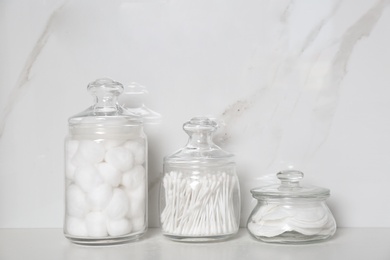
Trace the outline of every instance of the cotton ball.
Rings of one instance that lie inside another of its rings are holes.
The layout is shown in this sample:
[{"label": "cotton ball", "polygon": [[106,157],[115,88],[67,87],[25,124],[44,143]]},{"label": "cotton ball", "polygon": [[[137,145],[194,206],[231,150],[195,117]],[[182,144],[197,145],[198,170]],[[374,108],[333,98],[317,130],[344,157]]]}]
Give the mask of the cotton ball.
[{"label": "cotton ball", "polygon": [[88,192],[93,188],[103,183],[103,179],[102,178],[95,167],[91,165],[83,165],[76,168],[74,177],[74,181],[77,185],[81,187],[83,191]]},{"label": "cotton ball", "polygon": [[127,141],[123,146],[131,152],[134,156],[134,163],[137,165],[143,164],[145,162],[145,158],[146,152],[145,145],[143,142],[143,140],[130,140],[132,141]]},{"label": "cotton ball", "polygon": [[65,144],[65,149],[66,155],[68,158],[72,158],[75,154],[77,151],[79,145],[79,141],[75,140],[68,140]]},{"label": "cotton ball", "polygon": [[83,217],[89,212],[89,208],[86,197],[83,191],[77,185],[73,184],[72,184],[66,189],[66,210],[68,215],[81,218]]},{"label": "cotton ball", "polygon": [[141,165],[137,165],[130,170],[126,172],[122,175],[122,185],[126,187],[129,190],[135,189],[140,186],[144,186],[145,184],[146,178],[145,168]]},{"label": "cotton ball", "polygon": [[111,139],[108,139],[104,140],[103,144],[106,150],[111,149],[109,148],[117,147],[123,144],[124,141],[121,139],[122,140]]},{"label": "cotton ball", "polygon": [[85,220],[88,233],[89,236],[94,237],[103,237],[107,236],[106,219],[105,215],[103,213],[99,212],[91,212],[86,215],[86,216]]},{"label": "cotton ball", "polygon": [[132,219],[133,218],[144,217],[146,213],[145,209],[146,205],[146,199],[145,186],[139,186],[137,189],[130,191],[127,193],[130,201],[130,206],[126,216]]},{"label": "cotton ball", "polygon": [[127,234],[131,232],[132,230],[132,226],[129,220],[125,218],[121,218],[121,219],[112,220],[108,220],[107,223],[107,230],[109,235],[112,236],[119,236]]},{"label": "cotton ball", "polygon": [[66,178],[72,181],[74,180],[75,171],[76,167],[74,165],[71,161],[72,160],[67,160],[65,166],[65,170]]},{"label": "cotton ball", "polygon": [[112,191],[112,187],[108,184],[105,184],[105,183],[98,186],[92,188],[88,194],[87,200],[92,210],[97,211],[103,210],[108,204],[110,201],[112,197],[113,192]]},{"label": "cotton ball", "polygon": [[119,188],[115,188],[113,192],[113,196],[106,209],[106,213],[109,218],[114,219],[118,219],[124,217],[128,211],[129,207],[129,200],[126,194],[123,190]]},{"label": "cotton ball", "polygon": [[84,220],[84,219],[77,218],[69,216],[67,216],[66,219],[66,225],[65,223],[66,233],[70,234],[68,235],[79,236],[84,236],[84,237],[88,235],[86,224]]},{"label": "cotton ball", "polygon": [[74,156],[75,155],[79,145],[79,141],[75,140],[69,140],[65,143],[65,147],[66,163],[65,168],[66,166],[65,174],[66,172],[66,178],[73,180],[74,176],[75,166],[72,162],[72,160],[71,160]]},{"label": "cotton ball", "polygon": [[105,154],[105,149],[103,145],[102,144],[95,141],[89,140],[84,140],[80,142],[77,152],[75,156],[79,157],[78,161],[80,161],[80,159],[82,159],[89,163],[97,163],[101,162],[104,158]]},{"label": "cotton ball", "polygon": [[109,184],[113,187],[117,187],[120,183],[122,178],[121,172],[111,165],[105,162],[102,162],[97,165],[98,170],[104,181]]},{"label": "cotton ball", "polygon": [[126,171],[132,168],[133,166],[133,156],[130,151],[122,147],[115,147],[107,150],[105,157],[105,161],[121,171]]},{"label": "cotton ball", "polygon": [[131,221],[132,227],[132,231],[135,232],[144,230],[146,226],[145,223],[145,218],[143,217],[138,217],[136,218],[132,218]]}]

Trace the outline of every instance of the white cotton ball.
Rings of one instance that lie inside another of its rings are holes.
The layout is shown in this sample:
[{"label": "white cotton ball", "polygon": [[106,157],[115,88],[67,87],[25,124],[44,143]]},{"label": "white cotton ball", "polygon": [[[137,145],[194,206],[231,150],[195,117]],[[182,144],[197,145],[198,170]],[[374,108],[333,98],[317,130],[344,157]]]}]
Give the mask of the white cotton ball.
[{"label": "white cotton ball", "polygon": [[123,144],[124,141],[122,139],[118,140],[114,139],[108,139],[104,140],[103,144],[106,150],[111,149],[109,148],[117,147]]},{"label": "white cotton ball", "polygon": [[76,167],[74,165],[71,161],[72,160],[67,160],[65,166],[65,170],[66,178],[72,181],[74,180],[74,176]]},{"label": "white cotton ball", "polygon": [[81,187],[83,191],[88,192],[93,188],[103,183],[103,179],[102,178],[95,167],[91,165],[84,165],[77,167],[75,170],[74,181],[77,185]]},{"label": "white cotton ball", "polygon": [[146,186],[144,185],[140,185],[135,189],[133,190],[128,192],[128,195],[132,202],[134,200],[139,200],[144,201],[146,196]]},{"label": "white cotton ball", "polygon": [[113,187],[117,187],[120,183],[122,178],[121,172],[110,164],[105,162],[104,162],[97,164],[97,168],[104,181],[109,184]]},{"label": "white cotton ball", "polygon": [[91,212],[86,215],[86,216],[85,220],[88,233],[89,236],[94,237],[103,237],[107,236],[106,219],[105,215],[103,213],[99,212]]},{"label": "white cotton ball", "polygon": [[144,186],[141,186],[136,189],[131,191],[127,192],[130,202],[130,206],[128,211],[126,215],[128,217],[131,219],[145,216],[146,199],[145,188]]},{"label": "white cotton ball", "polygon": [[82,219],[69,216],[67,216],[65,221],[66,223],[65,225],[66,231],[69,235],[76,236],[84,237],[88,235],[88,234],[85,221]]},{"label": "white cotton ball", "polygon": [[80,141],[80,142],[77,152],[75,156],[80,157],[78,160],[82,159],[89,163],[98,163],[102,161],[103,161],[105,154],[105,149],[103,145],[102,144],[95,141],[89,140],[82,140],[84,141]]},{"label": "white cotton ball", "polygon": [[76,153],[78,148],[79,142],[80,141],[74,140],[69,140],[65,143],[65,147],[66,163],[65,167],[66,178],[73,180],[74,176],[75,165],[72,163],[72,159]]},{"label": "white cotton ball", "polygon": [[111,185],[105,183],[98,186],[92,188],[88,194],[87,199],[88,202],[92,211],[100,211],[104,209],[107,206],[111,199],[113,193]]},{"label": "white cotton ball", "polygon": [[129,207],[129,200],[126,194],[123,190],[119,188],[115,188],[110,202],[109,203],[105,211],[108,217],[112,219],[119,219],[124,217],[128,211]]},{"label": "white cotton ball", "polygon": [[65,149],[66,155],[68,158],[72,158],[76,153],[79,145],[79,141],[75,140],[68,140],[65,144]]},{"label": "white cotton ball", "polygon": [[89,205],[88,205],[85,193],[81,190],[81,188],[74,184],[71,184],[66,190],[66,211],[68,215],[75,217],[81,218],[85,216],[89,211]]},{"label": "white cotton ball", "polygon": [[125,218],[121,218],[121,219],[112,220],[108,220],[107,223],[107,230],[109,235],[112,236],[119,236],[127,234],[131,232],[132,230],[132,226],[129,220]]},{"label": "white cotton ball", "polygon": [[132,226],[133,230],[133,232],[141,231],[145,229],[146,225],[145,224],[145,218],[143,217],[139,217],[135,218],[132,218],[131,221]]},{"label": "white cotton ball", "polygon": [[92,164],[86,160],[85,159],[82,155],[80,155],[82,154],[77,152],[70,160],[70,164],[74,166],[76,169],[79,166],[88,165]]},{"label": "white cotton ball", "polygon": [[126,187],[126,189],[130,190],[135,189],[140,186],[145,186],[146,177],[145,168],[141,165],[137,165],[130,170],[125,172],[122,176],[122,185]]},{"label": "white cotton ball", "polygon": [[133,155],[126,149],[122,147],[115,147],[107,150],[105,157],[105,161],[121,171],[126,171],[132,168],[133,166]]},{"label": "white cotton ball", "polygon": [[123,146],[127,149],[133,154],[134,158],[134,163],[137,165],[143,164],[145,161],[146,153],[145,144],[143,140],[130,140],[132,141],[127,141]]}]

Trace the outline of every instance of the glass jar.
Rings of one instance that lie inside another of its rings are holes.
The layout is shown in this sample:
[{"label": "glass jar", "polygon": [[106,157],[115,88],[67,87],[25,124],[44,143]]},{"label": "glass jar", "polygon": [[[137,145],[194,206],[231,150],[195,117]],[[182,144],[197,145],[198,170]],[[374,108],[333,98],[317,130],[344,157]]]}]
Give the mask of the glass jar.
[{"label": "glass jar", "polygon": [[160,221],[163,234],[173,240],[194,242],[227,239],[238,232],[240,215],[240,196],[239,183],[236,173],[236,169],[232,154],[226,152],[212,142],[212,134],[217,128],[217,122],[205,117],[196,117],[187,122],[183,126],[184,131],[189,135],[189,140],[186,146],[170,156],[164,158],[163,176],[160,191]]},{"label": "glass jar", "polygon": [[140,238],[146,232],[147,226],[147,139],[143,131],[142,120],[129,113],[117,103],[117,98],[123,91],[123,87],[120,83],[107,79],[100,79],[88,84],[88,90],[95,98],[95,104],[83,112],[74,116],[69,119],[69,133],[65,141],[65,168],[66,178],[65,197],[66,203],[65,210],[64,233],[67,238],[74,243],[88,245],[98,245],[119,244]]},{"label": "glass jar", "polygon": [[257,239],[265,242],[284,243],[301,243],[317,241],[327,239],[334,235],[336,231],[336,222],[331,212],[326,203],[326,199],[331,195],[329,189],[311,186],[302,186],[298,183],[303,177],[303,172],[292,170],[287,170],[278,173],[277,176],[281,183],[280,185],[273,185],[260,188],[251,189],[252,196],[258,201],[256,206],[250,215],[247,223],[247,227],[250,234]]}]

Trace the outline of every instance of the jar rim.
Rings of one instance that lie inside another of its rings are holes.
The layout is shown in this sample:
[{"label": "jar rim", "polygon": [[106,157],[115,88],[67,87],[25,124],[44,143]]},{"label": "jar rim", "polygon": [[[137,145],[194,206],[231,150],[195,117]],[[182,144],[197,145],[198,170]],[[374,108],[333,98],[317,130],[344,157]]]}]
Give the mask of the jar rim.
[{"label": "jar rim", "polygon": [[[270,186],[266,187],[262,187],[256,188],[249,190],[254,198],[259,200],[278,199],[290,198],[293,199],[327,199],[330,195],[330,190],[328,189],[321,188],[314,186],[307,186],[303,189],[288,192],[284,192],[277,189],[280,186]],[[268,187],[270,189],[264,189]]]}]

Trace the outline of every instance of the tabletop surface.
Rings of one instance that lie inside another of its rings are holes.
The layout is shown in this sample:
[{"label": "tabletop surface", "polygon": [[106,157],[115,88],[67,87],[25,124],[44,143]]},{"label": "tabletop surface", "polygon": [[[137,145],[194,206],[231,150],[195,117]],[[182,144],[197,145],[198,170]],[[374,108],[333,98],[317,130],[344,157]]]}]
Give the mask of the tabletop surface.
[{"label": "tabletop surface", "polygon": [[201,259],[276,259],[289,260],[298,259],[302,260],[309,259],[323,260],[321,259],[390,260],[390,228],[339,228],[333,238],[324,242],[300,245],[285,245],[264,243],[256,240],[249,235],[246,229],[240,229],[238,235],[227,241],[208,243],[187,243],[171,241],[163,236],[159,228],[151,228],[141,240],[123,245],[101,247],[81,246],[72,244],[63,236],[62,229],[0,229],[0,260],[28,259],[51,260],[70,260],[75,259],[106,260],[154,259],[152,260],[168,259],[173,260],[178,259],[182,260]]}]

